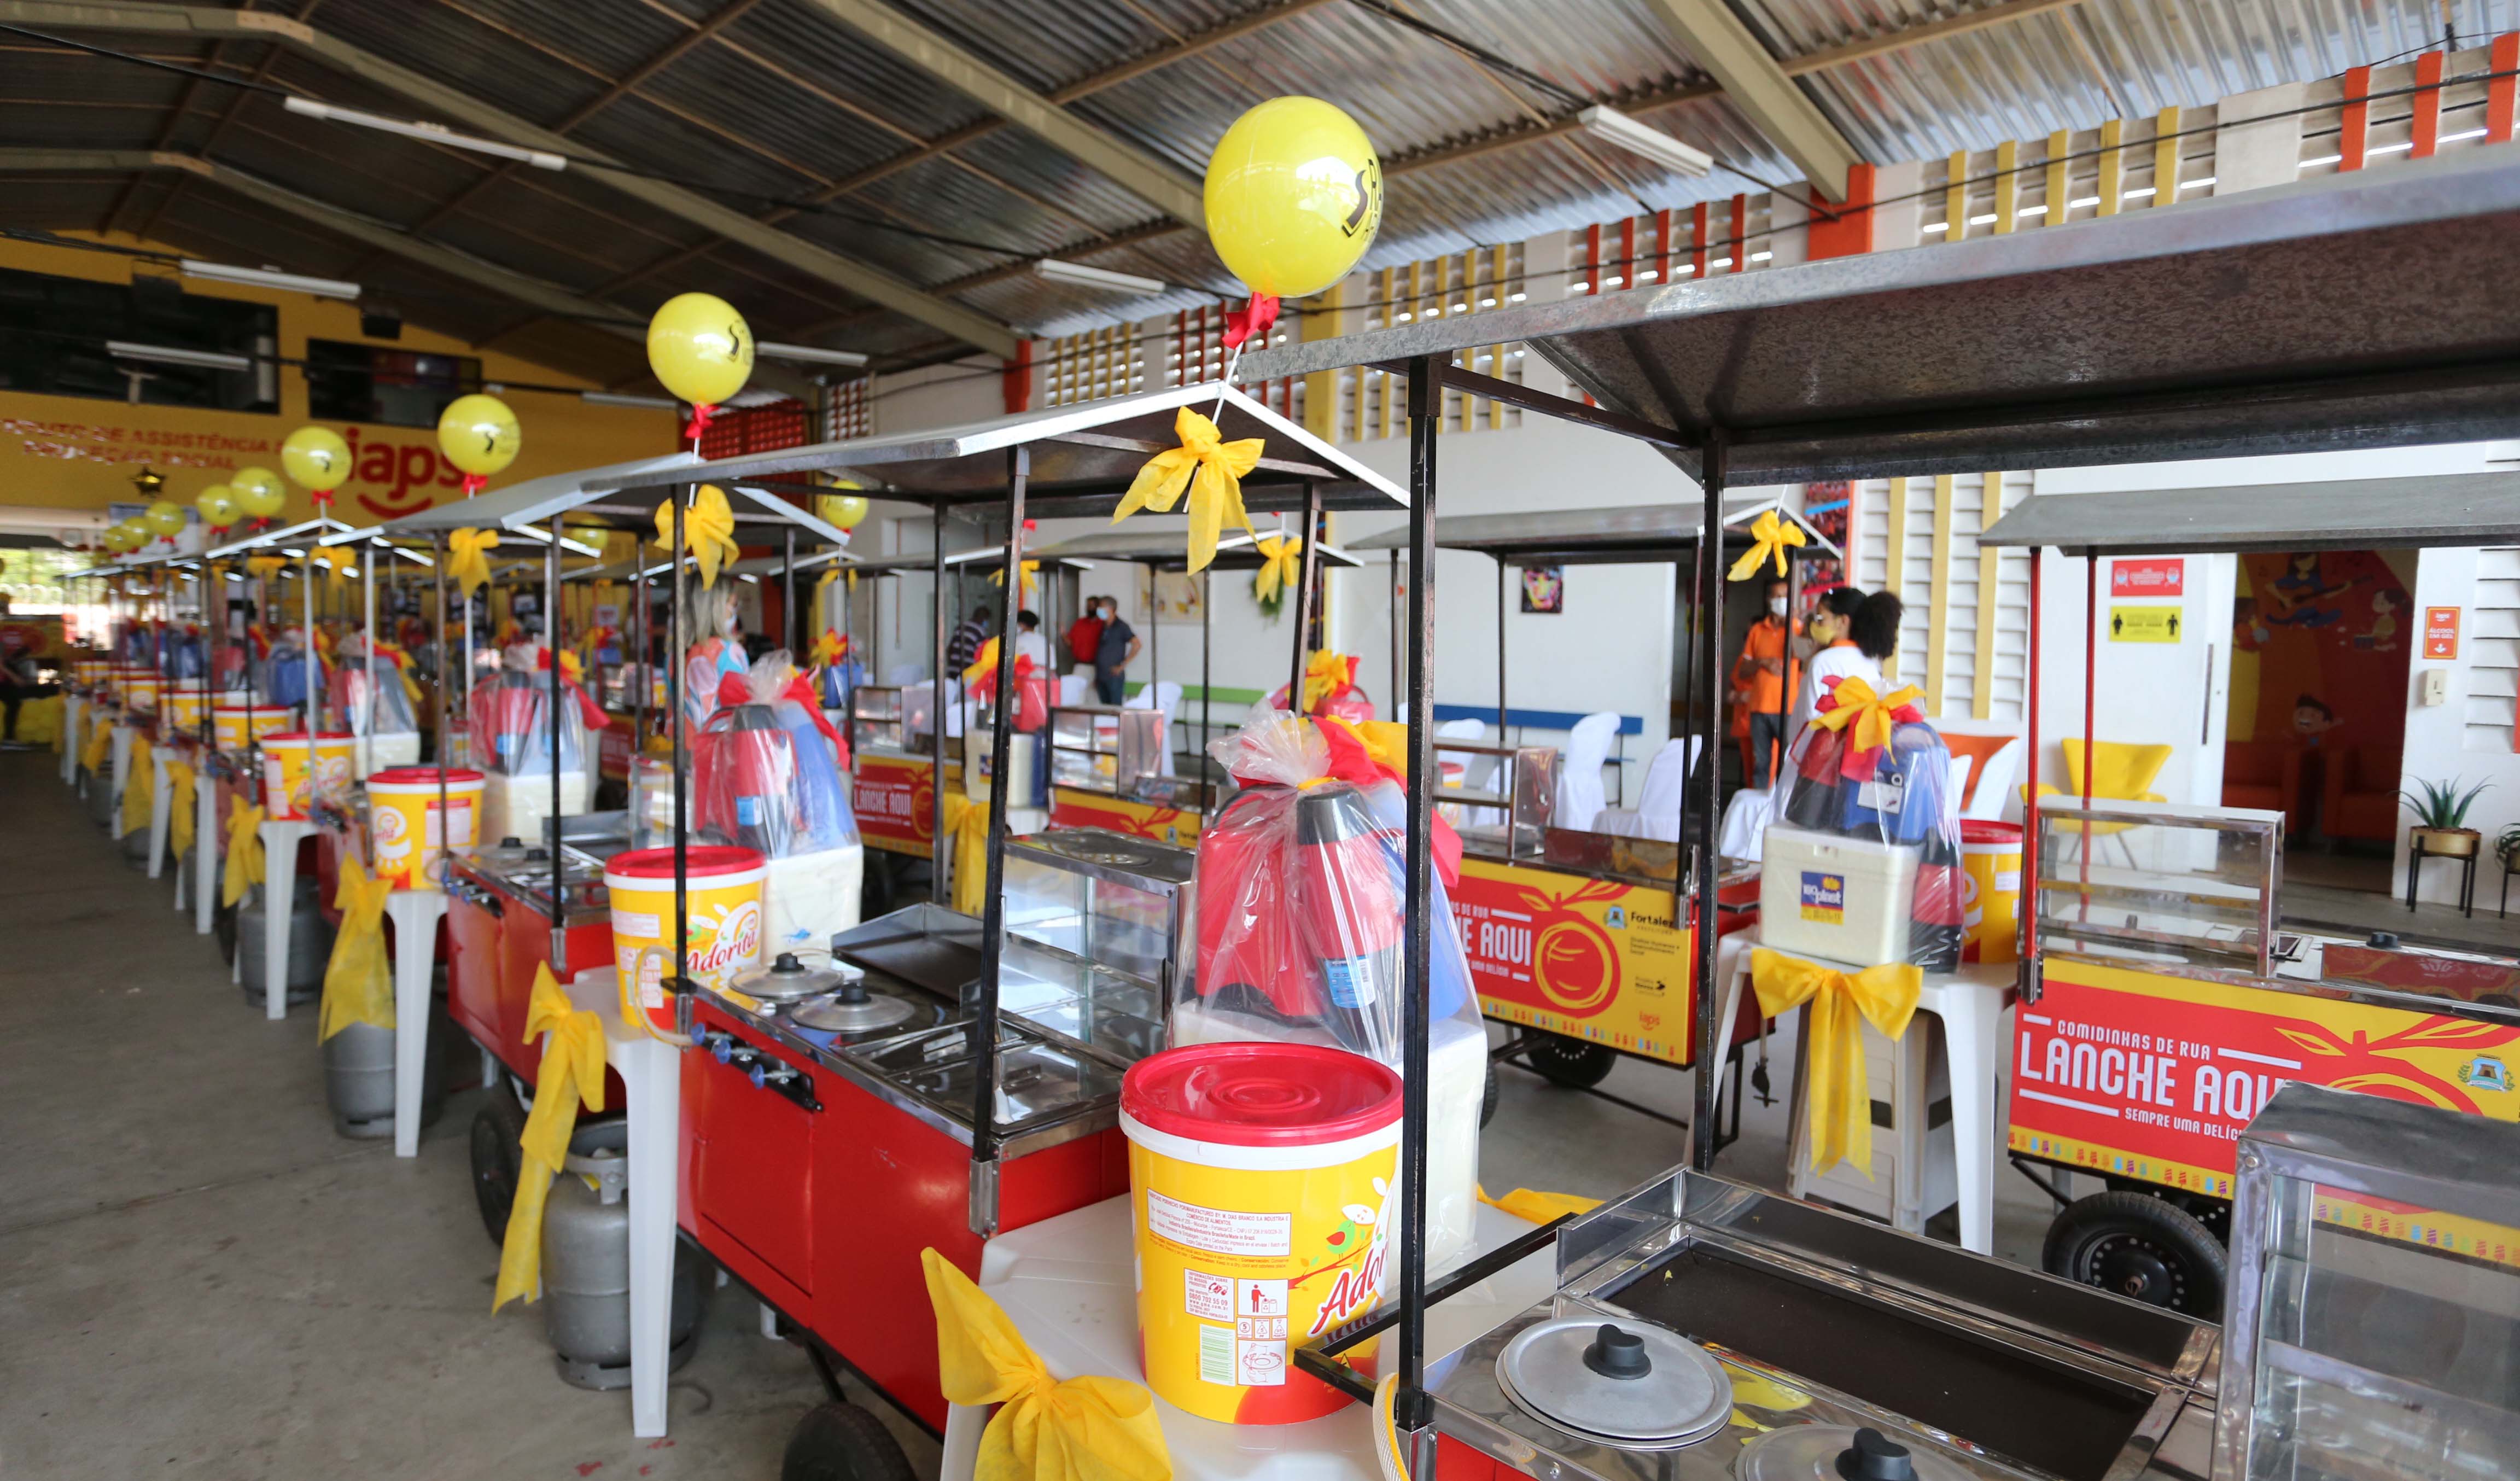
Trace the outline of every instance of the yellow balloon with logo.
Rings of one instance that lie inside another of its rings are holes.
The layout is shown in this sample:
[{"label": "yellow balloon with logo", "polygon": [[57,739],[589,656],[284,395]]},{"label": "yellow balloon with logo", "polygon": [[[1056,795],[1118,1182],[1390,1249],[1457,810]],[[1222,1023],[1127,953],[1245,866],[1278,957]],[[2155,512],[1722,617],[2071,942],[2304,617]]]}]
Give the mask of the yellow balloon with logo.
[{"label": "yellow balloon with logo", "polygon": [[170,537],[180,534],[188,522],[183,511],[171,501],[158,500],[149,505],[140,519],[154,536]]},{"label": "yellow balloon with logo", "polygon": [[229,485],[217,484],[205,489],[196,497],[196,507],[206,524],[214,528],[225,527],[234,524],[243,513],[241,506]]},{"label": "yellow balloon with logo", "polygon": [[229,486],[247,516],[256,518],[270,518],[278,516],[286,505],[287,489],[280,476],[268,469],[248,466],[230,477]]},{"label": "yellow balloon with logo", "polygon": [[736,395],[747,381],[754,360],[754,338],[745,321],[732,305],[710,293],[687,292],[671,298],[656,310],[648,329],[647,345],[651,368],[669,393],[695,405],[717,405]]},{"label": "yellow balloon with logo", "polygon": [[284,442],[281,450],[283,465],[290,477],[310,490],[329,492],[338,488],[352,473],[352,456],[345,439],[329,428],[311,425],[295,429]]},{"label": "yellow balloon with logo", "polygon": [[870,511],[869,501],[860,493],[817,494],[816,503],[817,516],[826,522],[843,531],[852,530],[866,518]]},{"label": "yellow balloon with logo", "polygon": [[1272,100],[1247,111],[1229,128],[1211,156],[1204,183],[1204,213],[1212,244],[1226,267],[1258,294],[1296,297],[1321,292],[1341,281],[1371,246],[1380,223],[1383,192],[1379,161],[1363,129],[1344,111],[1315,98],[1290,96]]},{"label": "yellow balloon with logo", "polygon": [[521,448],[521,430],[514,412],[500,399],[480,392],[458,397],[442,412],[437,428],[440,450],[461,471],[485,478],[506,470]]}]

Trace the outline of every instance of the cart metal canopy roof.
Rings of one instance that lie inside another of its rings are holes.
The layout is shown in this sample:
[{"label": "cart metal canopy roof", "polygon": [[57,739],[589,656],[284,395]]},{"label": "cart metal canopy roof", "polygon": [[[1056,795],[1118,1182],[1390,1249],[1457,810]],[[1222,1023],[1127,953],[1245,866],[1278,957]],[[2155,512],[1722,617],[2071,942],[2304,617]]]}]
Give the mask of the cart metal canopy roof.
[{"label": "cart metal canopy roof", "polygon": [[1612,411],[1679,432],[1668,455],[1693,474],[1709,425],[1729,430],[1731,485],[2157,461],[2452,442],[2520,435],[2520,156],[2508,150],[2480,150],[2077,223],[1456,317],[1246,354],[1238,374],[1249,382],[1361,364],[1389,365],[1520,339]]},{"label": "cart metal canopy roof", "polygon": [[[827,541],[845,544],[848,535],[766,489],[741,484],[725,472],[732,460],[709,462],[689,451],[539,477],[471,499],[440,504],[378,526],[385,536],[428,539],[462,528],[496,528],[540,537],[534,527],[563,516],[588,523],[653,532],[655,508],[668,490],[696,482],[715,483],[727,490],[739,543],[760,543],[763,530],[800,527]],[[648,491],[649,497],[606,499],[604,495],[631,485]],[[669,482],[659,479],[677,472],[692,474]]]},{"label": "cart metal canopy roof", "polygon": [[2520,473],[2488,472],[2431,476],[2040,496],[2027,499],[1978,537],[1981,546],[2061,548],[2070,554],[2233,553],[2332,549],[2451,547],[2520,544]]},{"label": "cart metal canopy roof", "polygon": [[[1186,528],[1156,525],[1144,529],[1124,529],[1082,535],[1026,552],[1028,557],[1087,563],[1104,561],[1151,566],[1172,571],[1187,568]],[[1265,561],[1251,532],[1238,530],[1220,536],[1212,564],[1218,569],[1256,570]],[[1324,542],[1313,547],[1326,565],[1356,568],[1364,563],[1349,549]],[[1259,538],[1265,538],[1274,532],[1264,530]]]},{"label": "cart metal canopy roof", "polygon": [[[1499,515],[1438,516],[1433,524],[1436,548],[1484,554],[1510,565],[1656,563],[1688,559],[1697,546],[1703,526],[1703,507],[1690,503],[1530,512]],[[1804,529],[1811,549],[1835,553],[1836,548],[1797,514],[1781,508],[1774,499],[1765,498],[1727,514],[1727,543],[1747,544],[1747,521],[1772,509]],[[1404,525],[1351,542],[1354,551],[1400,551],[1408,548],[1409,534]]]},{"label": "cart metal canopy roof", "polygon": [[1241,481],[1246,508],[1268,511],[1302,508],[1305,483],[1320,483],[1328,509],[1400,509],[1409,503],[1403,488],[1238,390],[1211,382],[996,419],[960,426],[830,442],[701,464],[657,460],[650,466],[623,465],[579,475],[591,494],[634,493],[652,502],[670,482],[660,475],[703,467],[708,481],[825,493],[832,489],[800,481],[805,473],[845,471],[871,495],[941,505],[1002,506],[1008,495],[1007,450],[1031,446],[1026,512],[1040,518],[1109,513],[1148,457],[1179,445],[1173,426],[1178,408],[1195,405],[1204,415],[1223,397],[1217,421],[1224,440],[1260,436],[1267,442],[1261,463]]},{"label": "cart metal canopy roof", "polygon": [[204,551],[202,559],[215,560],[241,554],[266,550],[293,542],[304,545],[311,534],[319,541],[326,535],[354,531],[357,527],[329,516],[320,516],[315,518],[262,532]]}]

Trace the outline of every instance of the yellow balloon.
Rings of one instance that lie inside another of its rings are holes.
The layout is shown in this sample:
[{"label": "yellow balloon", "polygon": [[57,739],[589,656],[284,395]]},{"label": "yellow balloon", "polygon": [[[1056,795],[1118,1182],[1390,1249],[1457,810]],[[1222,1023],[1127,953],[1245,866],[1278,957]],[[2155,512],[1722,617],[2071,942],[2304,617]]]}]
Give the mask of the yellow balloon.
[{"label": "yellow balloon", "polygon": [[514,412],[496,397],[475,392],[459,398],[447,406],[438,423],[438,440],[441,451],[462,472],[487,477],[503,471],[514,461],[521,447],[521,430]]},{"label": "yellow balloon", "polygon": [[158,500],[149,505],[142,516],[142,522],[153,535],[170,537],[180,534],[188,522],[184,512],[170,501]]},{"label": "yellow balloon", "polygon": [[742,317],[727,301],[707,293],[686,292],[670,299],[655,312],[649,327],[647,344],[652,371],[670,393],[695,405],[716,405],[734,396],[747,381],[754,358],[754,337]]},{"label": "yellow balloon", "polygon": [[852,530],[867,517],[870,509],[869,502],[862,494],[824,494],[816,496],[817,515],[826,522],[841,530]]},{"label": "yellow balloon", "polygon": [[242,516],[242,507],[229,485],[217,484],[205,489],[196,498],[196,507],[210,527],[223,527],[234,524]]},{"label": "yellow balloon", "polygon": [[248,466],[232,475],[228,485],[247,516],[256,518],[270,518],[278,516],[286,505],[287,489],[279,475],[266,468]]},{"label": "yellow balloon", "polygon": [[108,526],[101,535],[101,542],[108,551],[114,554],[120,554],[129,551],[134,545],[133,532],[122,522],[118,521]]},{"label": "yellow balloon", "polygon": [[296,429],[285,441],[281,450],[283,465],[290,477],[311,490],[329,492],[338,488],[352,473],[352,458],[346,440],[329,428],[311,425]]},{"label": "yellow balloon", "polygon": [[116,528],[120,531],[123,551],[136,550],[146,545],[152,537],[148,529],[137,519],[126,519],[117,523]]},{"label": "yellow balloon", "polygon": [[1211,241],[1224,264],[1257,293],[1294,298],[1327,290],[1345,276],[1371,246],[1378,229],[1383,194],[1379,160],[1362,128],[1340,109],[1317,99],[1291,95],[1272,100],[1248,111],[1230,127],[1211,156],[1204,183],[1204,212]]}]

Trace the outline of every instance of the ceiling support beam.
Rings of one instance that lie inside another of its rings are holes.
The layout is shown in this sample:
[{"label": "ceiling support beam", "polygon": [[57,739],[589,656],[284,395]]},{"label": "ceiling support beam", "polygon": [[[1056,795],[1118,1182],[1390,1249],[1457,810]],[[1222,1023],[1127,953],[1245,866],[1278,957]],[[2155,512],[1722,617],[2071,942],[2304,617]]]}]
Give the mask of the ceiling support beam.
[{"label": "ceiling support beam", "polygon": [[1814,186],[1830,200],[1845,200],[1849,168],[1864,160],[1860,153],[1794,83],[1775,58],[1722,0],[1651,0],[1692,59],[1721,84],[1726,95],[1761,134],[1779,149]]},{"label": "ceiling support beam", "polygon": [[[118,0],[0,0],[0,20],[29,27],[189,38],[204,43],[225,39],[258,40],[283,46],[329,67],[404,98],[428,112],[514,144],[588,158],[592,152],[496,107],[305,24],[265,13]],[[927,293],[905,280],[783,232],[686,188],[603,168],[571,165],[608,188],[1003,358],[1014,355],[1019,335],[973,309]]]},{"label": "ceiling support beam", "polygon": [[1194,226],[1204,222],[1200,186],[1178,169],[1105,129],[1078,117],[967,51],[877,0],[804,0],[808,7],[877,42],[928,75],[1123,186],[1174,219]]}]

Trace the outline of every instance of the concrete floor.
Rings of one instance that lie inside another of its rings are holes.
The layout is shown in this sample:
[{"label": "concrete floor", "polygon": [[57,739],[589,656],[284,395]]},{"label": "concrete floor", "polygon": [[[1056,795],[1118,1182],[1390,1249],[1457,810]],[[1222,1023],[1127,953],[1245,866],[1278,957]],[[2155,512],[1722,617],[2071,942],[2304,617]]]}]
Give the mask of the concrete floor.
[{"label": "concrete floor", "polygon": [[[0,1477],[368,1478],[773,1476],[791,1425],[823,1393],[800,1350],[757,1335],[754,1305],[730,1288],[713,1300],[698,1354],[674,1380],[671,1439],[631,1439],[627,1394],[582,1393],[557,1380],[537,1308],[488,1312],[498,1254],[481,1230],[470,1186],[466,1140],[478,1093],[455,1094],[414,1161],[393,1159],[388,1143],[339,1140],[328,1117],[311,1009],[271,1024],[244,1003],[211,942],[171,910],[170,883],[140,876],[60,785],[50,753],[0,753],[0,891],[15,926],[0,957],[0,1118],[12,1155],[0,1206]],[[1610,1196],[1685,1159],[1686,1132],[1508,1067],[1483,1151],[1483,1183]],[[1743,1137],[1722,1158],[1725,1172],[1774,1186],[1783,1181],[1791,1025],[1771,1046],[1778,1103],[1749,1103]],[[2048,1213],[2045,1198],[1999,1163],[1999,1253],[2034,1261]],[[1690,1076],[1660,1065],[1623,1059],[1603,1088],[1685,1116]],[[936,1446],[878,1403],[923,1475],[935,1474]]]}]

